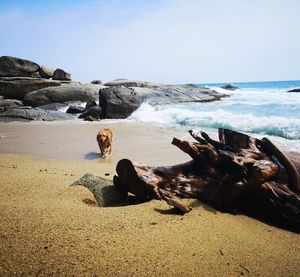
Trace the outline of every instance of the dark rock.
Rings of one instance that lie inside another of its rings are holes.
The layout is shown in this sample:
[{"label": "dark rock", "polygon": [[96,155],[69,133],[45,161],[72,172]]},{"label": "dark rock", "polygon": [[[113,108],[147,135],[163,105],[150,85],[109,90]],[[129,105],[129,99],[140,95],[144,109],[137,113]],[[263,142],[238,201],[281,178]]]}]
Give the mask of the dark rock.
[{"label": "dark rock", "polygon": [[1,107],[5,108],[2,110],[7,110],[9,109],[18,107],[23,106],[23,105],[22,101],[14,99],[6,99],[4,100],[0,100],[0,107]]},{"label": "dark rock", "polygon": [[296,88],[294,89],[288,90],[288,92],[300,92],[300,88]]},{"label": "dark rock", "polygon": [[5,96],[3,97],[13,99],[23,100],[23,99],[27,93],[44,88],[49,87],[59,86],[62,84],[58,81],[48,80],[40,78],[22,77],[1,77],[0,80],[0,95]]},{"label": "dark rock", "polygon": [[86,103],[85,110],[86,110],[91,107],[96,106],[97,106],[97,105],[96,101],[89,101]]},{"label": "dark rock", "polygon": [[70,101],[82,101],[80,102],[97,101],[98,99],[98,94],[99,88],[104,87],[100,85],[84,84],[83,85],[76,83],[70,83],[68,84],[63,84],[58,87],[51,87],[38,90],[28,93],[24,99],[24,103],[34,107],[47,104],[54,103],[62,103]]},{"label": "dark rock", "polygon": [[18,58],[9,56],[4,56],[0,57],[0,76],[3,77],[11,77],[18,76],[31,77],[33,73],[38,71],[39,69],[39,65],[31,61]]},{"label": "dark rock", "polygon": [[8,110],[1,113],[0,114],[0,119],[3,118],[13,118],[17,120],[22,119],[33,120],[44,121],[65,120],[73,119],[75,118],[70,115],[62,112],[56,111],[48,111],[38,108],[34,108],[26,106],[22,107],[14,108]]},{"label": "dark rock", "polygon": [[99,94],[99,100],[100,98],[99,104],[102,109],[101,118],[125,118],[129,116],[135,110],[139,107],[142,102],[142,97],[136,93],[133,88],[129,88],[121,86],[122,87],[115,87],[100,89]]},{"label": "dark rock", "polygon": [[[111,86],[107,88],[100,89],[99,94],[99,105],[101,106],[102,110],[101,118],[126,118],[139,107],[142,102],[146,101],[150,104],[154,105],[165,104],[172,104],[186,102],[208,102],[218,100],[228,95],[224,94],[221,94],[210,89],[190,86],[180,86],[160,85],[144,82],[131,81],[131,83],[138,84],[139,86],[132,87],[118,86]],[[126,83],[130,83],[127,79]],[[120,83],[124,81],[117,81]],[[147,83],[148,87],[145,87]]]},{"label": "dark rock", "polygon": [[50,68],[52,67],[45,66],[41,66],[39,69],[39,73],[42,78],[44,78],[49,79],[53,77],[54,73],[54,69]]},{"label": "dark rock", "polygon": [[231,84],[227,84],[223,86],[220,87],[227,90],[233,90],[231,91],[239,89],[238,87]]},{"label": "dark rock", "polygon": [[88,115],[90,116],[85,117],[84,120],[84,121],[88,121],[92,122],[95,121],[99,121],[99,118],[95,118],[95,117]]},{"label": "dark rock", "polygon": [[100,80],[95,80],[91,81],[91,84],[102,84],[102,81]]},{"label": "dark rock", "polygon": [[192,83],[187,83],[189,84],[186,84],[183,86],[196,88],[199,87],[197,85]]},{"label": "dark rock", "polygon": [[81,106],[77,105],[70,105],[66,112],[72,114],[76,114],[81,113],[85,111],[85,108]]},{"label": "dark rock", "polygon": [[117,204],[124,203],[127,199],[127,192],[124,192],[120,190],[115,186],[114,186],[112,181],[88,173],[81,178],[77,181],[72,184],[71,186],[83,186],[90,190],[93,194],[100,207],[105,207],[112,206]]},{"label": "dark rock", "polygon": [[94,106],[89,108],[78,116],[80,117],[78,118],[85,118],[89,116],[90,116],[96,119],[99,119],[101,114],[102,110],[100,106]]},{"label": "dark rock", "polygon": [[56,69],[54,72],[53,77],[52,76],[53,80],[62,80],[71,81],[71,74],[64,71],[65,70],[60,69]]}]

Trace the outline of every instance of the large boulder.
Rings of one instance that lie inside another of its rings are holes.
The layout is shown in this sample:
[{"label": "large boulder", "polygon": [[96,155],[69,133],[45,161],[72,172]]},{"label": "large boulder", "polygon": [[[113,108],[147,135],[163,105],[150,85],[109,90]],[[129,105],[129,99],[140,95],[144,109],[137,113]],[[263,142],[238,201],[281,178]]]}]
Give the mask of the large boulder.
[{"label": "large boulder", "polygon": [[[123,84],[120,86],[105,83],[110,87],[106,88],[100,89],[99,94],[99,104],[102,109],[101,118],[126,118],[139,107],[141,103],[146,101],[150,104],[154,105],[169,104],[173,104],[185,102],[208,102],[218,100],[228,95],[219,93],[210,89],[191,86],[180,86],[162,85],[139,81],[121,80],[117,80],[118,84]],[[128,84],[132,85],[131,87],[127,86]]]},{"label": "large boulder", "polygon": [[24,103],[34,107],[52,103],[62,103],[72,101],[79,101],[83,102],[94,101],[98,101],[98,95],[99,89],[104,87],[100,85],[86,84],[70,83],[68,84],[63,84],[58,87],[50,87],[34,91],[27,94],[24,99]]},{"label": "large boulder", "polygon": [[65,112],[53,111],[48,111],[38,108],[34,108],[26,106],[22,107],[19,107],[10,109],[0,113],[0,120],[3,119],[8,118],[12,118],[16,120],[25,120],[23,119],[31,120],[46,121],[63,120],[67,120],[74,119],[74,117],[69,114],[63,113]]},{"label": "large boulder", "polygon": [[65,70],[60,69],[56,69],[53,74],[52,78],[54,79],[52,80],[58,80],[71,81],[71,74],[64,71]]},{"label": "large boulder", "polygon": [[31,61],[18,58],[9,56],[3,56],[1,57],[0,58],[0,76],[3,77],[7,77],[20,76],[29,77],[34,76],[34,73],[38,71],[40,66],[38,64]]},{"label": "large boulder", "polygon": [[42,78],[44,78],[49,79],[53,77],[54,73],[54,69],[50,68],[52,67],[46,66],[41,66],[39,69],[39,73]]},{"label": "large boulder", "polygon": [[99,94],[99,104],[102,109],[101,118],[125,118],[129,116],[135,110],[139,107],[142,102],[142,97],[136,93],[134,89],[121,86],[122,87],[113,87],[100,89]]},{"label": "large boulder", "polygon": [[0,77],[0,95],[4,96],[4,98],[15,99],[23,100],[24,96],[28,93],[32,91],[38,90],[43,88],[56,86],[60,86],[62,84],[58,81],[48,80],[40,78],[22,77]]}]

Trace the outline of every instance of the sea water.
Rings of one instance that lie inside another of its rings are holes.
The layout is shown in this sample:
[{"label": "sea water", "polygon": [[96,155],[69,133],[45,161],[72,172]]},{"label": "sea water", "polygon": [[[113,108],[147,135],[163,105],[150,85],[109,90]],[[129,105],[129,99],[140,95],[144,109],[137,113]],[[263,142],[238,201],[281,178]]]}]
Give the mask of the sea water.
[{"label": "sea water", "polygon": [[230,96],[218,101],[207,103],[186,103],[167,105],[152,106],[144,102],[140,108],[131,115],[130,119],[142,122],[151,122],[158,123],[162,126],[168,128],[178,128],[198,130],[203,130],[209,133],[216,133],[217,128],[227,128],[248,134],[260,138],[265,136],[270,138],[284,147],[292,151],[296,151],[300,152],[300,92],[286,92],[294,88],[300,88],[300,81],[278,81],[274,82],[232,83],[240,89],[233,91],[222,89],[223,83],[213,84],[199,84],[198,87],[209,87],[219,92],[228,94]]}]

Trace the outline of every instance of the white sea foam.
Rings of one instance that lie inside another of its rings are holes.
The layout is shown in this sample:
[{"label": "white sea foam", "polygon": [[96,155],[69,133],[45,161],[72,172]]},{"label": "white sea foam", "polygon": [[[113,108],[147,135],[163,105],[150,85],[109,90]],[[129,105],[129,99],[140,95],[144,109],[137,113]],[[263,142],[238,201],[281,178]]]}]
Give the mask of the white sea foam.
[{"label": "white sea foam", "polygon": [[154,122],[166,124],[181,125],[200,128],[202,127],[211,128],[229,128],[245,132],[273,135],[283,137],[290,139],[300,139],[300,118],[290,118],[279,116],[256,116],[250,113],[242,113],[238,114],[220,109],[209,111],[205,111],[190,109],[186,109],[181,106],[176,107],[176,105],[168,106],[160,106],[154,107],[146,103],[143,103],[140,108],[131,115],[130,119],[134,119],[141,122]]}]

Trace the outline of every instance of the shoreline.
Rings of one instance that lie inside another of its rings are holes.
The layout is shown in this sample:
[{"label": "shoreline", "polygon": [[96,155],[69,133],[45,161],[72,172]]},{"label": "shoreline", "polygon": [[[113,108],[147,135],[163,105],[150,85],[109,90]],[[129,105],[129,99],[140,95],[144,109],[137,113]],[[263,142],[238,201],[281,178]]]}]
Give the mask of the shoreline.
[{"label": "shoreline", "polygon": [[[115,165],[121,158],[126,158],[154,165],[167,165],[179,163],[189,160],[188,156],[171,144],[173,137],[184,138],[188,138],[189,134],[180,130],[166,129],[153,125],[130,122],[108,120],[99,122],[66,121],[60,122],[12,122],[6,123],[0,122],[0,154],[18,154],[36,158],[46,159],[67,160],[96,160],[102,163],[112,162]],[[96,141],[96,135],[101,128],[110,128],[113,133],[113,155],[104,160],[100,158],[100,154],[98,145]]]},{"label": "shoreline", "polygon": [[[0,124],[1,135],[0,144],[0,214],[2,222],[0,226],[0,275],[35,276],[59,276],[63,275],[88,276],[260,276],[297,276],[300,272],[300,235],[283,229],[278,228],[244,215],[234,215],[220,212],[196,200],[186,200],[194,209],[184,216],[176,214],[164,201],[155,200],[137,205],[102,208],[96,206],[94,197],[86,188],[69,186],[88,172],[111,180],[115,172],[115,165],[120,158],[128,158],[154,165],[171,165],[189,160],[188,156],[171,144],[173,136],[183,139],[190,139],[189,134],[176,130],[168,130],[154,126],[136,123],[117,123],[107,122],[91,123],[49,122],[13,123]],[[96,140],[97,129],[108,127],[114,131],[113,156],[105,160],[99,159],[99,151]]]}]

